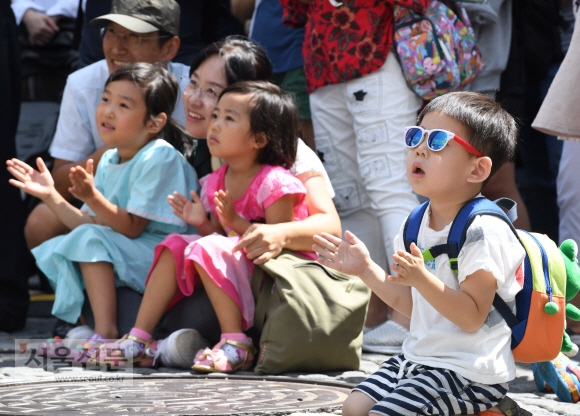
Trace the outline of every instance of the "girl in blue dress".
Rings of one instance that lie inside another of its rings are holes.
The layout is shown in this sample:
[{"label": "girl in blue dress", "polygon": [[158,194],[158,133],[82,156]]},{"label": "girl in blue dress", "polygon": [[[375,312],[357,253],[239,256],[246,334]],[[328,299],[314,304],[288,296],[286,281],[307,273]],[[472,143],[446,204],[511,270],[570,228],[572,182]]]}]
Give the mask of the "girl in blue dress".
[{"label": "girl in blue dress", "polygon": [[[198,189],[197,175],[185,158],[170,142],[183,149],[188,139],[183,130],[174,123],[171,118],[179,89],[175,78],[162,66],[140,63],[124,66],[109,76],[96,115],[99,132],[103,140],[111,149],[104,153],[93,176],[93,161],[89,160],[85,168],[78,166],[71,168],[69,175],[72,185],[68,190],[85,204],[79,209],[72,206],[55,190],[53,178],[41,158],[37,159],[38,171],[18,159],[7,160],[8,171],[16,178],[9,183],[45,202],[70,230],[68,234],[51,239],[32,250],[39,268],[45,273],[55,290],[55,301],[52,312],[56,317],[71,323],[76,323],[81,313],[86,291],[95,319],[95,332],[84,344],[85,349],[94,348],[109,339],[117,339],[119,335],[116,323],[116,287],[126,286],[142,294],[153,256],[155,246],[168,234],[192,231],[186,222],[173,214],[165,198],[175,191],[184,194],[191,189]],[[53,340],[40,346],[40,352],[46,347],[47,355],[53,355],[62,342]],[[86,357],[89,352],[74,348],[70,354]]]}]

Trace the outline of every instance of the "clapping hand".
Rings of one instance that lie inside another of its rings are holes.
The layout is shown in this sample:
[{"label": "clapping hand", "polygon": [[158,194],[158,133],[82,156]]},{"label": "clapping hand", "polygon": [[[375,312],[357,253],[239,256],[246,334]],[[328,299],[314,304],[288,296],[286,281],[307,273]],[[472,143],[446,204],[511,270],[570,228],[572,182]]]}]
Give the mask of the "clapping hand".
[{"label": "clapping hand", "polygon": [[10,179],[9,183],[31,195],[44,201],[47,198],[56,191],[54,187],[54,181],[48,169],[40,157],[36,159],[38,171],[34,169],[26,163],[20,160],[14,158],[6,161],[8,171],[17,179]]},{"label": "clapping hand", "polygon": [[324,233],[312,236],[315,243],[312,247],[315,252],[319,254],[318,262],[343,273],[360,276],[367,270],[372,261],[368,250],[362,241],[357,238],[352,232],[346,230],[345,235],[346,241],[328,233]]},{"label": "clapping hand", "polygon": [[192,190],[190,193],[192,201],[188,200],[185,196],[177,192],[168,196],[168,203],[172,206],[174,214],[185,222],[194,226],[199,227],[207,221],[206,210],[197,193]]},{"label": "clapping hand", "polygon": [[398,250],[393,256],[395,263],[391,265],[392,270],[398,274],[395,276],[388,276],[389,281],[407,286],[415,287],[420,283],[424,281],[428,272],[425,265],[421,250],[417,246],[414,242],[410,247],[410,253],[403,250]]},{"label": "clapping hand", "polygon": [[94,163],[93,159],[88,159],[86,163],[86,169],[79,166],[71,167],[69,173],[69,178],[72,184],[72,186],[68,189],[70,193],[78,199],[86,203],[91,198],[95,195],[96,189],[94,185],[94,178],[93,173],[94,167]]},{"label": "clapping hand", "polygon": [[237,214],[234,208],[234,205],[229,191],[218,190],[214,194],[214,201],[216,205],[216,211],[218,215],[220,223],[230,226],[236,218]]}]

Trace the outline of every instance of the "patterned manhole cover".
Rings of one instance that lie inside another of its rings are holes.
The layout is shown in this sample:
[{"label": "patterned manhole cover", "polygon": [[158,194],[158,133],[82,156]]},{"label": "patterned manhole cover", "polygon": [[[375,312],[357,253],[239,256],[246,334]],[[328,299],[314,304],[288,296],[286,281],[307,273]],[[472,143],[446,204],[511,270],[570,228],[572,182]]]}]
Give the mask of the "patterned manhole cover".
[{"label": "patterned manhole cover", "polygon": [[53,382],[43,382],[4,387],[0,387],[0,414],[37,414],[74,412],[76,414],[99,414],[106,413],[218,415],[268,415],[322,409],[334,410],[340,408],[350,391],[350,387],[344,384],[319,382],[295,381],[291,379],[228,377],[224,378],[191,376],[191,378],[158,378],[150,377],[134,379],[132,385],[92,382],[59,383]]}]

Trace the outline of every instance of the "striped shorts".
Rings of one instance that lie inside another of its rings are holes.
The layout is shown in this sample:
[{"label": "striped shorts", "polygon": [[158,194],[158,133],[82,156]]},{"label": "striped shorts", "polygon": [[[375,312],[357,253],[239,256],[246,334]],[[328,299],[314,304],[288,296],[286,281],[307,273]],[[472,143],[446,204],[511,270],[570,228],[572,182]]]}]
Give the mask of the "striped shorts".
[{"label": "striped shorts", "polygon": [[376,402],[370,412],[382,415],[443,415],[476,414],[497,405],[506,396],[508,389],[508,383],[489,385],[473,382],[450,370],[435,368],[413,363],[405,359],[404,355],[399,355],[391,358],[383,363],[378,370],[353,389],[364,393]]}]

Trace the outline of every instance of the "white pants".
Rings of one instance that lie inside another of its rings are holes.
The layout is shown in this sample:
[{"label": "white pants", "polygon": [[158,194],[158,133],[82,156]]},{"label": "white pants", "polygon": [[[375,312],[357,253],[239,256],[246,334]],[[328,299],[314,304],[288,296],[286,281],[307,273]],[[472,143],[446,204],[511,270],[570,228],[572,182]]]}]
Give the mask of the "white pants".
[{"label": "white pants", "polygon": [[362,240],[369,250],[374,261],[385,268],[392,261],[393,241],[404,219],[419,202],[406,178],[406,158],[408,151],[403,138],[404,127],[416,124],[417,113],[422,102],[407,86],[396,58],[391,52],[383,67],[375,73],[347,82],[320,88],[310,95],[311,111],[317,149],[321,152],[324,166],[327,171],[336,194],[334,201],[341,219],[343,230],[350,230]]},{"label": "white pants", "polygon": [[566,239],[572,239],[580,244],[580,178],[578,175],[578,162],[580,159],[580,141],[564,140],[557,179],[557,194],[559,210],[559,236],[560,242]]}]

